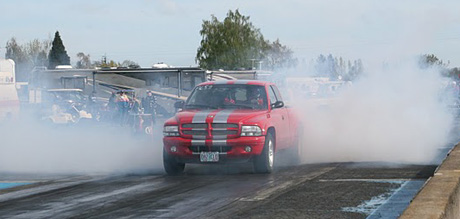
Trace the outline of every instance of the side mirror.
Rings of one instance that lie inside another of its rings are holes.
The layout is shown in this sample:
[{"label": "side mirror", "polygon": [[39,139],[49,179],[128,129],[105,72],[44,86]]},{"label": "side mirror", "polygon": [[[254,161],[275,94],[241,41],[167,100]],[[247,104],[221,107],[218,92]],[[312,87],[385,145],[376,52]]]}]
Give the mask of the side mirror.
[{"label": "side mirror", "polygon": [[273,104],[271,106],[272,109],[278,108],[282,108],[284,106],[284,102],[282,101],[278,101]]},{"label": "side mirror", "polygon": [[174,106],[176,109],[180,109],[184,108],[185,102],[184,100],[179,100],[175,102]]}]

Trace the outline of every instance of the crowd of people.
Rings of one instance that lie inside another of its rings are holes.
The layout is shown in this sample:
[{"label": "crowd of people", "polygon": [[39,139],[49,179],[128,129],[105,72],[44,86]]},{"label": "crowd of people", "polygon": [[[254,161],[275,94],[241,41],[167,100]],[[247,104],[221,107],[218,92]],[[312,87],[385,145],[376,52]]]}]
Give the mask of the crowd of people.
[{"label": "crowd of people", "polygon": [[155,119],[157,106],[157,102],[156,98],[151,91],[147,91],[146,96],[141,99],[132,91],[123,91],[113,92],[108,102],[107,108],[110,113],[109,119],[113,122],[125,126],[129,125],[134,127],[136,129],[142,129],[147,124],[155,124]]}]

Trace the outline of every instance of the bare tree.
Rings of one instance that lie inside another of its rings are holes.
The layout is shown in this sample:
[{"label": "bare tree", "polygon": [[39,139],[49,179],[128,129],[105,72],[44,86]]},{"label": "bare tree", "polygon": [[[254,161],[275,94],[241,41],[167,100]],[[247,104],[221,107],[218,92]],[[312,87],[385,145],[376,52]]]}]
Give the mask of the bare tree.
[{"label": "bare tree", "polygon": [[87,69],[92,68],[90,57],[90,55],[89,54],[85,55],[83,52],[79,52],[77,55],[77,56],[79,60],[76,64],[76,68],[81,69]]}]

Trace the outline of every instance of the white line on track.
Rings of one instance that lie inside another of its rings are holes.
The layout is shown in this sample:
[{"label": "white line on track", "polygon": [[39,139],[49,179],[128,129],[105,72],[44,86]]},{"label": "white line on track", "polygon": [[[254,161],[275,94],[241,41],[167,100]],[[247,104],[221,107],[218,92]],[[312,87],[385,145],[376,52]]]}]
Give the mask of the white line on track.
[{"label": "white line on track", "polygon": [[[50,191],[72,186],[87,182],[98,180],[103,178],[105,177],[89,177],[91,178],[86,177],[82,178],[83,177],[75,177],[73,178],[68,178],[60,180],[52,181],[51,180],[51,184],[35,187],[7,193],[3,194],[0,195],[0,202],[8,201],[9,200],[21,198]],[[55,182],[59,182],[60,183],[55,183]]]},{"label": "white line on track", "polygon": [[311,180],[332,170],[336,168],[337,167],[326,167],[314,172],[308,174],[302,177],[296,178],[292,180],[282,183],[281,184],[269,187],[260,191],[255,195],[251,197],[244,197],[239,199],[239,201],[260,201],[268,198],[274,194],[283,190],[285,190],[288,188],[293,187],[305,182],[306,181]]}]

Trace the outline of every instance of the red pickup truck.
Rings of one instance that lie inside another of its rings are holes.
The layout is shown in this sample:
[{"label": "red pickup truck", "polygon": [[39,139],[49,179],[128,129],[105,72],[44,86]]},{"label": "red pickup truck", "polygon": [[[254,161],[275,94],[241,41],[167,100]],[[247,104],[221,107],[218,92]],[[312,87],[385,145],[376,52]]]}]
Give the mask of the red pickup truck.
[{"label": "red pickup truck", "polygon": [[301,149],[299,137],[300,129],[296,116],[292,109],[285,106],[281,96],[275,84],[268,82],[258,81],[233,80],[229,81],[204,82],[196,86],[186,101],[177,101],[175,107],[180,109],[176,115],[165,122],[163,132],[164,136],[163,161],[165,171],[172,176],[183,172],[186,163],[217,163],[240,162],[253,162],[255,173],[269,173],[273,170],[275,157],[278,151],[288,149],[298,157]]}]

